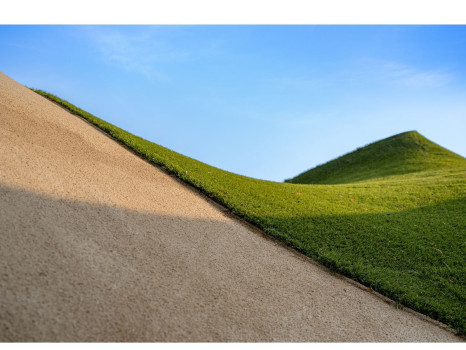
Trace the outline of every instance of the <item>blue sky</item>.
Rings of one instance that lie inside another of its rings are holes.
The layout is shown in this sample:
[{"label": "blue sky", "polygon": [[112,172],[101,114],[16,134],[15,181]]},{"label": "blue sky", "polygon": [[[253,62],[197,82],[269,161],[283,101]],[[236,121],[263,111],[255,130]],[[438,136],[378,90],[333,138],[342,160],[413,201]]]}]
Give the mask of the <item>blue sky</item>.
[{"label": "blue sky", "polygon": [[128,131],[181,153],[226,170],[261,179],[280,181],[369,143],[403,131],[416,130],[433,141],[466,157],[466,26],[172,26],[0,26],[0,71],[23,84],[48,91]]}]

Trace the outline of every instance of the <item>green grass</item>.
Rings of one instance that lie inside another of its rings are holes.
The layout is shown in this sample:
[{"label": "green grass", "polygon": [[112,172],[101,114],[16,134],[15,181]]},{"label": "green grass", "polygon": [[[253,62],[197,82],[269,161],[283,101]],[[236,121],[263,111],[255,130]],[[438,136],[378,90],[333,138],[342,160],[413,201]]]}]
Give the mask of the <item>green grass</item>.
[{"label": "green grass", "polygon": [[313,184],[338,184],[349,183],[394,175],[406,174],[420,171],[460,166],[466,162],[464,158],[432,142],[415,131],[409,131],[373,143],[307,171],[291,179],[285,181],[290,183]]},{"label": "green grass", "polygon": [[[270,182],[237,175],[205,164],[133,135],[86,112],[46,92],[35,91],[95,125],[151,162],[162,167],[202,191],[237,215],[259,227],[265,232],[334,270],[366,285],[400,303],[450,325],[461,334],[466,334],[466,266],[465,262],[466,240],[466,160],[438,146],[425,145],[425,159],[433,159],[430,165],[424,164],[418,168],[408,165],[401,171],[384,170],[353,183],[339,184],[298,184]],[[396,167],[396,151],[389,158],[395,161],[391,166]],[[410,133],[425,143],[424,138],[416,133]],[[351,176],[351,170],[346,170],[346,182]]]}]

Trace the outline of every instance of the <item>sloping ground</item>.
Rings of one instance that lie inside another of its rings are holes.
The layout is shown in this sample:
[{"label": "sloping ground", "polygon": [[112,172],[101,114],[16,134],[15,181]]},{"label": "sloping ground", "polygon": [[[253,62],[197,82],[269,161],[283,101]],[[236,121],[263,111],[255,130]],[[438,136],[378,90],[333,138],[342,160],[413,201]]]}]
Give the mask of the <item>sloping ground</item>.
[{"label": "sloping ground", "polygon": [[434,143],[415,131],[403,133],[372,143],[324,164],[304,172],[293,178],[285,181],[290,183],[301,184],[342,184],[402,174],[406,174],[428,170],[440,169],[466,165],[466,159]]},{"label": "sloping ground", "polygon": [[5,76],[0,74],[0,285],[0,340],[5,341],[456,341],[461,340],[450,331],[423,317],[397,308],[373,293],[367,292],[345,279],[334,275],[311,261],[227,216],[214,204],[131,153],[91,126]]},{"label": "sloping ground", "polygon": [[[414,309],[449,325],[462,334],[466,334],[466,262],[465,258],[466,210],[466,162],[460,160],[439,166],[435,170],[419,171],[346,184],[330,185],[308,185],[271,182],[245,177],[216,168],[136,136],[93,115],[55,96],[40,90],[34,90],[39,94],[58,104],[72,113],[88,121],[148,161],[161,167],[198,189],[237,215],[274,237],[335,271],[358,281],[390,298],[400,304]],[[390,147],[402,153],[406,147]],[[444,157],[435,157],[438,161],[445,161]]]}]

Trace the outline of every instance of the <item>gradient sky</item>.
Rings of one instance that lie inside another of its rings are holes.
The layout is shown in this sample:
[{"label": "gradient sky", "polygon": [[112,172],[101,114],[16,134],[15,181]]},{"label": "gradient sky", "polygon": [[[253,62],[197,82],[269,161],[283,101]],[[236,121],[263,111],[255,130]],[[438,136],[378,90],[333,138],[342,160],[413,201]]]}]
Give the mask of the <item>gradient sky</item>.
[{"label": "gradient sky", "polygon": [[275,181],[281,181],[371,142],[408,130],[416,130],[433,141],[466,157],[466,26],[244,26],[0,26],[0,71],[24,85],[48,91],[103,119],[144,138],[214,166],[243,175]]}]

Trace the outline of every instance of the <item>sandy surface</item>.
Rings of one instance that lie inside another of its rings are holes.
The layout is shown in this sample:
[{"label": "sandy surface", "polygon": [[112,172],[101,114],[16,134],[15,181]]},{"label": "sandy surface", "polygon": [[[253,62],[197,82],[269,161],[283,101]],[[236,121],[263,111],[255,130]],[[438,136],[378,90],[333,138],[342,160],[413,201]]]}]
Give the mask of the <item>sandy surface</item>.
[{"label": "sandy surface", "polygon": [[413,313],[398,309],[381,298],[360,288],[232,218],[196,192],[137,157],[88,124],[0,73],[0,341],[357,341],[462,341],[450,331]]}]

